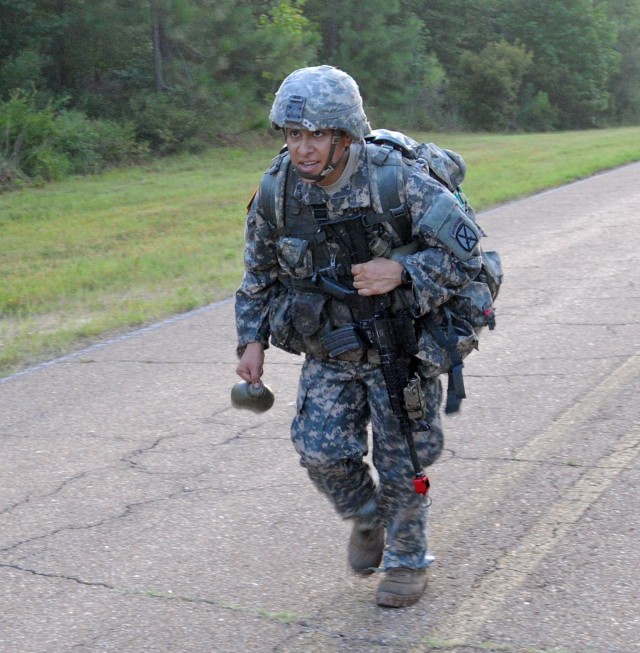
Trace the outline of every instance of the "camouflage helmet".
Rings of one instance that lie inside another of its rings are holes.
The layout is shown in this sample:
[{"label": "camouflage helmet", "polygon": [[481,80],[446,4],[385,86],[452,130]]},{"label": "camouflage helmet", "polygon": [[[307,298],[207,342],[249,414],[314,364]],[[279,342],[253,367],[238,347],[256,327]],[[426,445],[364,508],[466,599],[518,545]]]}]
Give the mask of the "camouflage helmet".
[{"label": "camouflage helmet", "polygon": [[297,127],[312,131],[327,129],[332,129],[344,131],[357,141],[361,140],[372,130],[363,109],[362,99],[356,81],[346,73],[332,66],[324,65],[315,67],[301,68],[290,74],[282,83],[276,95],[269,118],[273,128]]}]

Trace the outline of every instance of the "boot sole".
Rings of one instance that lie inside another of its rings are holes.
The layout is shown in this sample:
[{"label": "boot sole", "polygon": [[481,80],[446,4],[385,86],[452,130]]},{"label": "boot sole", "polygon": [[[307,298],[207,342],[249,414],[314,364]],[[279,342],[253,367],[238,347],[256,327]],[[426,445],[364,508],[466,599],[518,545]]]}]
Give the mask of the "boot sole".
[{"label": "boot sole", "polygon": [[427,580],[426,574],[423,570],[412,582],[407,582],[405,574],[405,580],[400,577],[389,576],[382,581],[376,591],[376,601],[379,606],[392,608],[405,607],[412,605],[418,602],[426,590]]},{"label": "boot sole", "polygon": [[419,601],[422,596],[422,592],[420,595],[408,596],[400,596],[390,593],[378,593],[376,596],[376,604],[382,607],[398,608],[411,606]]},{"label": "boot sole", "polygon": [[359,577],[366,577],[370,576],[376,572],[378,567],[371,567],[363,569],[357,569],[350,566],[350,568],[353,574]]}]

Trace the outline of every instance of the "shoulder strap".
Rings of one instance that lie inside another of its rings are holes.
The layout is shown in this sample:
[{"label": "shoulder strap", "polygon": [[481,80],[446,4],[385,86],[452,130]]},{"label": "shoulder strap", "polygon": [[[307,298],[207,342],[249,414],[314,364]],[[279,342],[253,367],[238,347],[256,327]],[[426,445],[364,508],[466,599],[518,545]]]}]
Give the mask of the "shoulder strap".
[{"label": "shoulder strap", "polygon": [[366,146],[370,179],[369,179],[372,207],[375,213],[369,215],[367,219],[368,226],[383,222],[388,222],[401,240],[406,243],[411,240],[411,223],[408,210],[403,199],[404,191],[404,176],[401,152],[388,144],[381,145],[369,143]]},{"label": "shoulder strap", "polygon": [[[390,145],[366,144],[369,168],[371,197],[373,212],[369,213],[365,219],[367,226],[385,222],[389,223],[402,242],[409,242],[411,238],[411,224],[408,210],[403,200],[404,188],[404,177],[402,159],[402,153]],[[275,157],[260,183],[258,200],[262,215],[276,228],[283,229],[285,219],[286,187],[290,158],[286,151]]]},{"label": "shoulder strap", "polygon": [[287,152],[284,152],[273,159],[271,166],[263,176],[260,184],[258,197],[260,210],[264,217],[276,228],[281,228],[284,224],[284,211],[285,189],[290,157]]}]

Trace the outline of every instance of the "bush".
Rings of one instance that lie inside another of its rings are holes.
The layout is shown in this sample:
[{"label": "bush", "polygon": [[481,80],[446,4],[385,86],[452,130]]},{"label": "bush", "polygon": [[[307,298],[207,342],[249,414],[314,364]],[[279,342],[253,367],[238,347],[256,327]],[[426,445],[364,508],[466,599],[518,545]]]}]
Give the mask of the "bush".
[{"label": "bush", "polygon": [[94,124],[82,113],[76,111],[62,112],[56,121],[55,140],[57,149],[64,152],[69,156],[73,173],[80,173],[97,172],[105,166],[98,149],[98,135]]},{"label": "bush", "polygon": [[35,109],[34,94],[21,91],[15,91],[7,102],[0,103],[0,130],[1,142],[0,157],[17,171],[30,177],[37,176],[48,169],[51,162],[51,149],[48,145],[55,133],[55,110],[51,104],[40,110]]},{"label": "bush", "polygon": [[193,152],[202,149],[210,139],[207,112],[200,112],[193,106],[188,106],[182,102],[178,95],[154,94],[135,98],[131,100],[132,118],[138,139],[147,143],[153,151],[163,155],[172,154],[185,150]]},{"label": "bush", "polygon": [[518,114],[518,125],[527,132],[537,132],[552,131],[557,128],[559,121],[559,110],[551,104],[548,94],[543,91],[538,91],[535,95],[526,98]]},{"label": "bush", "polygon": [[127,163],[138,163],[149,156],[150,152],[148,143],[137,140],[135,125],[130,122],[120,123],[108,120],[93,121],[97,136],[98,150],[105,166],[112,166]]},{"label": "bush", "polygon": [[64,153],[59,151],[48,141],[30,150],[25,160],[25,167],[28,171],[29,176],[35,181],[59,181],[68,175],[72,169],[72,164],[68,156]]},{"label": "bush", "polygon": [[106,120],[91,120],[78,110],[60,113],[56,120],[55,147],[68,156],[71,163],[71,173],[93,173],[101,171],[110,166],[137,161],[147,155],[147,148],[142,144],[137,143],[134,126],[128,123],[124,124]]},{"label": "bush", "polygon": [[138,162],[148,154],[148,146],[137,142],[134,124],[122,124],[111,121],[91,120],[78,111],[60,111],[51,103],[40,109],[36,108],[35,94],[16,90],[7,102],[0,102],[0,188],[5,190],[30,179],[34,181],[49,181],[60,180],[69,174],[98,172],[110,166],[132,162]]},{"label": "bush", "polygon": [[28,180],[24,174],[11,162],[3,159],[0,153],[0,192],[15,189],[21,187],[26,184]]}]

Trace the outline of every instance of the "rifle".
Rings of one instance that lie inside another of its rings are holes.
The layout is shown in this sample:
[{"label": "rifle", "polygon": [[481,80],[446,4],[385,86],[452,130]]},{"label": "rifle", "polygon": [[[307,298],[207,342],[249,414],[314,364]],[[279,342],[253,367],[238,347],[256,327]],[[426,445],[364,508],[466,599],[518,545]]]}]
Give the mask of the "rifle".
[{"label": "rifle", "polygon": [[[320,270],[314,275],[313,282],[322,292],[348,305],[352,310],[356,324],[336,329],[325,342],[332,356],[357,347],[363,340],[379,354],[386,387],[393,413],[398,420],[408,446],[414,472],[414,490],[425,497],[430,487],[429,479],[422,470],[418,458],[410,419],[414,419],[425,429],[430,428],[423,420],[424,408],[418,374],[410,375],[410,359],[417,353],[418,349],[413,323],[405,310],[392,314],[390,293],[371,297],[363,297],[355,290],[339,282],[328,268]],[[361,263],[370,260],[369,251],[363,252],[361,234],[354,230],[361,228],[357,221],[342,222],[352,243],[352,261]]]},{"label": "rifle", "polygon": [[429,425],[422,421],[424,412],[419,377],[409,378],[409,358],[417,353],[417,345],[413,326],[407,315],[390,315],[385,313],[376,314],[360,323],[367,337],[379,355],[386,387],[393,413],[399,421],[401,429],[406,439],[414,471],[414,489],[419,494],[426,495],[430,486],[429,480],[422,470],[418,458],[410,420],[410,414],[407,406],[411,401],[416,421],[427,429]]}]

